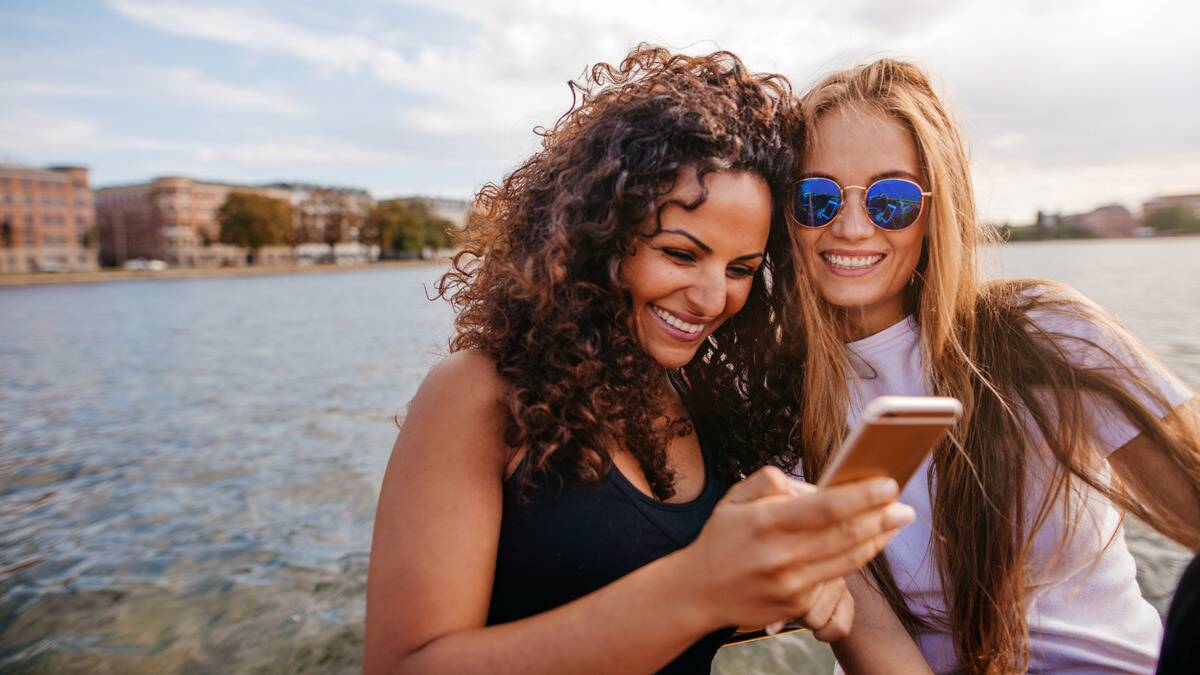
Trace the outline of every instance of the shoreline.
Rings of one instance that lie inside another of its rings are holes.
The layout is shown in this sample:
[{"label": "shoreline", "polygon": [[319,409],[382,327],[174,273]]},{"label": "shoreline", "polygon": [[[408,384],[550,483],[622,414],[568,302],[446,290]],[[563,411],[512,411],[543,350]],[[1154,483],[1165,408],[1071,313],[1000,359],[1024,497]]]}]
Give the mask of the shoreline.
[{"label": "shoreline", "polygon": [[279,266],[215,268],[172,268],[162,271],[110,269],[84,272],[32,273],[0,275],[0,287],[18,287],[50,285],[106,283],[106,282],[175,279],[229,278],[361,271],[365,270],[440,266],[446,264],[445,258],[430,260],[394,260],[371,263],[295,265]]}]

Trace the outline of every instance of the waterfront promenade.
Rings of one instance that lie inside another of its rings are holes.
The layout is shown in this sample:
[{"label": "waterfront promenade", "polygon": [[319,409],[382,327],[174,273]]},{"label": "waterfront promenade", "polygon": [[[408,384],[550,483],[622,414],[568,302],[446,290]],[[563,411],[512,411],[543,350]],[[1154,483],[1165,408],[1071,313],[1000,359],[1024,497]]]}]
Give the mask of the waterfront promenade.
[{"label": "waterfront promenade", "polygon": [[291,274],[306,274],[362,270],[437,266],[445,264],[445,260],[413,260],[380,261],[371,263],[232,267],[222,268],[173,268],[157,271],[111,269],[86,272],[38,273],[0,275],[0,286],[20,286],[95,283],[119,281],[179,279],[273,276]]}]

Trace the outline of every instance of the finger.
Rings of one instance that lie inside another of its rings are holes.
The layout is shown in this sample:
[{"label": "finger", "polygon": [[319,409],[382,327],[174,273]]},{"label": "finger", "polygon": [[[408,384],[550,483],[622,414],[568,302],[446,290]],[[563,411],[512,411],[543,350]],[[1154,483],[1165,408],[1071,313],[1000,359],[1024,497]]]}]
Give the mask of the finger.
[{"label": "finger", "polygon": [[820,584],[813,598],[809,610],[800,617],[804,626],[815,631],[825,626],[832,618],[844,588],[844,582],[838,579]]},{"label": "finger", "polygon": [[873,539],[886,532],[900,529],[915,520],[915,511],[909,506],[899,503],[892,503],[882,508],[871,510],[819,530],[808,530],[805,537],[791,540],[790,546],[797,562],[810,561],[834,557]]},{"label": "finger", "polygon": [[821,529],[869,510],[879,508],[894,500],[899,492],[895,481],[889,478],[866,480],[839,486],[813,493],[807,492],[796,495],[790,499],[774,501],[768,507],[768,517],[777,519],[781,527],[794,530],[811,529]]},{"label": "finger", "polygon": [[813,631],[814,637],[824,642],[834,642],[844,639],[849,635],[854,619],[854,603],[853,596],[843,586],[843,594],[840,596],[832,617],[822,628]]},{"label": "finger", "polygon": [[732,486],[726,493],[725,499],[732,503],[747,502],[770,496],[785,496],[793,494],[795,489],[792,484],[796,481],[778,468],[773,466],[766,466]]},{"label": "finger", "polygon": [[815,584],[845,576],[860,569],[868,563],[900,532],[896,529],[887,531],[836,555],[828,558],[804,563],[803,573],[807,582],[811,584]]}]

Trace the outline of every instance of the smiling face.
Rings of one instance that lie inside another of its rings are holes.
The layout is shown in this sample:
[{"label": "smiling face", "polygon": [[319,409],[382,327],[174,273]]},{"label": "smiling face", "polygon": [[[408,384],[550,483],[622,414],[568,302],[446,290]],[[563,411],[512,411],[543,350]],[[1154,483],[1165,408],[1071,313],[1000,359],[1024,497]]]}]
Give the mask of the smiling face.
[{"label": "smiling face", "polygon": [[867,187],[881,178],[907,178],[929,189],[920,172],[917,148],[911,132],[898,121],[872,109],[854,106],[830,111],[819,118],[810,135],[803,159],[804,176],[825,176],[843,186],[845,197],[843,208],[834,221],[823,228],[808,228],[794,224],[808,268],[813,271],[813,283],[825,300],[846,310],[857,328],[855,339],[875,333],[901,320],[905,314],[905,288],[916,270],[927,228],[927,210],[912,226],[898,232],[879,229],[868,217],[864,207],[864,189],[845,190],[846,185]]},{"label": "smiling face", "polygon": [[[677,368],[689,363],[704,340],[746,304],[755,274],[763,262],[771,218],[771,196],[766,182],[755,174],[743,172],[710,173],[704,178],[708,193],[703,203],[692,211],[670,204],[661,210],[661,229],[655,235],[639,239],[633,253],[622,262],[621,277],[632,297],[633,328],[642,348],[664,368]],[[691,203],[702,190],[693,171],[684,171],[673,190],[661,200]],[[653,216],[643,231],[655,231]]]}]

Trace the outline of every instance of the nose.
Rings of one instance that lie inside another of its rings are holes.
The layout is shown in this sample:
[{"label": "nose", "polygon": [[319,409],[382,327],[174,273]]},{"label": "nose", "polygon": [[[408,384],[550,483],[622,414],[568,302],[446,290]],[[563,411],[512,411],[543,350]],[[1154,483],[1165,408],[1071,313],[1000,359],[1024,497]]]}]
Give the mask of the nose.
[{"label": "nose", "polygon": [[865,190],[853,186],[853,188],[844,188],[845,200],[840,214],[830,226],[831,233],[836,237],[844,240],[857,241],[869,238],[874,234],[875,226],[867,215],[865,205]]},{"label": "nose", "polygon": [[716,317],[724,311],[727,292],[727,281],[724,268],[716,265],[701,267],[694,283],[690,285],[685,294],[686,299],[689,305],[688,311],[706,318]]}]

